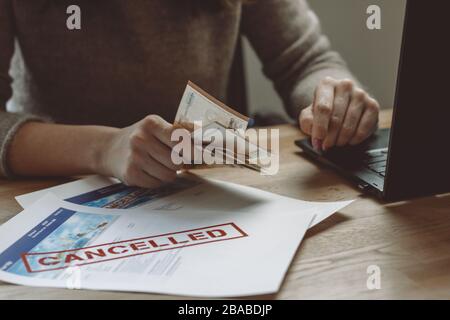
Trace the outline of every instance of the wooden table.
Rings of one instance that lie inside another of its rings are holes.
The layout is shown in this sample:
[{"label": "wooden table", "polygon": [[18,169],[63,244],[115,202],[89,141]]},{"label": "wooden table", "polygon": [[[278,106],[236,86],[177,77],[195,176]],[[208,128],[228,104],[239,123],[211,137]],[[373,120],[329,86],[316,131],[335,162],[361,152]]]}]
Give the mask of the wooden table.
[{"label": "wooden table", "polygon": [[[333,172],[310,161],[294,146],[294,140],[301,137],[299,130],[291,125],[280,126],[280,171],[276,176],[266,177],[250,170],[237,168],[214,168],[195,170],[196,174],[252,186],[283,195],[306,200],[320,200],[327,201],[357,198],[356,202],[315,227],[309,230],[296,255],[279,294],[257,298],[299,299],[395,299],[425,298],[450,299],[450,195],[424,198],[405,202],[386,204],[364,195],[344,179]],[[0,299],[166,299],[175,297],[148,294],[83,291],[23,287],[0,282]],[[0,223],[4,222],[21,210],[13,196],[63,183],[68,180],[42,180],[10,181],[0,180]],[[377,265],[381,271],[381,290],[371,290],[367,289],[367,267]],[[381,115],[381,128],[390,126],[391,111],[383,111]]]}]

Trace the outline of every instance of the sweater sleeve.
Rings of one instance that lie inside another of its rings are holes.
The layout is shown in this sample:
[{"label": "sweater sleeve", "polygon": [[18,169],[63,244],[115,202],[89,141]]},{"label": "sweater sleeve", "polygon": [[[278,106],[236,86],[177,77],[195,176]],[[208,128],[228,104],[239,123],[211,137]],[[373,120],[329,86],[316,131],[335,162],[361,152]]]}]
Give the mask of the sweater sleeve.
[{"label": "sweater sleeve", "polygon": [[41,119],[32,115],[11,113],[6,111],[6,104],[12,95],[12,89],[11,84],[12,80],[9,74],[10,63],[14,52],[14,31],[12,17],[11,0],[0,0],[0,176],[11,176],[11,172],[8,168],[7,159],[7,152],[15,134],[23,123],[34,120],[38,121]]},{"label": "sweater sleeve", "polygon": [[310,8],[306,0],[259,0],[251,4],[243,6],[242,19],[242,32],[249,40],[262,62],[265,75],[273,81],[275,88],[282,99],[289,114],[296,119],[301,109],[311,104],[314,91],[320,80],[327,76],[339,79],[355,79],[348,69],[344,61],[338,53],[331,50],[328,38],[322,33],[319,19]]}]

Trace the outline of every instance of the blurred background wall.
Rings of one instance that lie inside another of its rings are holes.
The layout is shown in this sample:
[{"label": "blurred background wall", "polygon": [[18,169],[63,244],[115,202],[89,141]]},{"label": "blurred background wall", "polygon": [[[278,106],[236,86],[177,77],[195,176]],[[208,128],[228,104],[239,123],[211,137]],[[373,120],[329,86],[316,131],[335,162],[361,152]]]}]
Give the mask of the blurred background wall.
[{"label": "blurred background wall", "polygon": [[[376,97],[383,108],[389,108],[393,106],[396,81],[406,0],[309,0],[309,4],[320,18],[324,32],[328,35],[334,49],[341,53],[352,71],[369,91],[372,95]],[[246,77],[250,114],[257,112],[274,112],[287,117],[282,107],[282,103],[275,92],[271,83],[261,72],[261,63],[248,43],[244,38],[244,56],[246,68]],[[382,17],[382,30],[368,30],[366,26],[367,15],[366,10],[370,4],[380,5]]]}]

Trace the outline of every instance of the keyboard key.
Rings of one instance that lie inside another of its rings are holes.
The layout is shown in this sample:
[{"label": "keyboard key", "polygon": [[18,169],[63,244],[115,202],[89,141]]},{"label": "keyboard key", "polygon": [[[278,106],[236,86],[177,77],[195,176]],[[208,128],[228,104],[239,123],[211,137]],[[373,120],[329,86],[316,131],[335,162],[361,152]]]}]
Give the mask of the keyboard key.
[{"label": "keyboard key", "polygon": [[385,171],[386,167],[386,161],[381,161],[373,164],[369,164],[369,168],[374,171],[379,172]]}]

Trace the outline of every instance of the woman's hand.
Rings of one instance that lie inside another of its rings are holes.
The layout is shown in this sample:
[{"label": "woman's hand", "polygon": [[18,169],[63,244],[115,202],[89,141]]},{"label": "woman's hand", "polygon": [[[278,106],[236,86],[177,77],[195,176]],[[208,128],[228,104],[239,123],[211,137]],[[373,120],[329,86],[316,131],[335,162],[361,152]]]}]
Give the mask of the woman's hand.
[{"label": "woman's hand", "polygon": [[164,182],[170,182],[176,179],[176,171],[181,169],[181,166],[173,164],[171,156],[172,148],[176,143],[171,141],[171,135],[174,127],[160,117],[155,115],[150,115],[131,126],[114,132],[106,145],[101,155],[100,168],[99,170],[101,174],[118,178],[127,185],[149,188],[155,187],[160,185]]},{"label": "woman's hand", "polygon": [[337,80],[329,77],[320,82],[316,90],[313,104],[302,111],[299,117],[300,128],[303,132],[311,137],[314,149],[318,151],[325,151],[335,146],[356,145],[362,142],[372,135],[377,128],[379,112],[380,108],[378,102],[369,96],[364,90],[355,87],[354,83],[350,80]]}]

